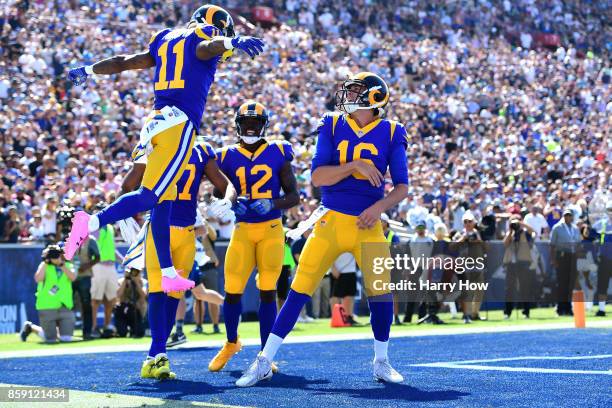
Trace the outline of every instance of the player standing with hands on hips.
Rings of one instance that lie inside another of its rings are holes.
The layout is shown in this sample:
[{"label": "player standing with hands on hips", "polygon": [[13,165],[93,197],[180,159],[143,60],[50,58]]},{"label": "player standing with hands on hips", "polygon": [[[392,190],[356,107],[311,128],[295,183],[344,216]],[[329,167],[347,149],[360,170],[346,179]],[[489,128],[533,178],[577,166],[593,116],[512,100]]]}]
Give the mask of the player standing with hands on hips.
[{"label": "player standing with hands on hips", "polygon": [[[302,309],[335,259],[342,253],[351,252],[362,270],[370,309],[375,353],[373,372],[375,379],[395,383],[403,382],[403,377],[390,365],[387,355],[388,342],[393,316],[392,293],[383,285],[390,282],[390,269],[376,275],[373,271],[373,257],[390,257],[388,242],[384,236],[380,220],[382,213],[396,205],[407,196],[408,178],[406,153],[407,135],[402,124],[380,118],[389,99],[389,89],[381,77],[369,72],[362,72],[347,79],[336,95],[336,104],[345,114],[328,113],[322,119],[318,128],[318,139],[312,165],[312,181],[315,186],[321,186],[322,206],[315,210],[309,219],[287,235],[300,234],[314,224],[314,229],[306,243],[287,300],[278,315],[263,350],[235,384],[241,387],[254,386],[258,381],[272,377],[272,362],[284,339],[293,328]],[[384,191],[384,175],[389,168],[394,187],[385,197]]]},{"label": "player standing with hands on hips", "polygon": [[[153,146],[139,190],[124,195],[108,207],[96,214],[90,215],[82,211],[75,214],[71,231],[66,244],[66,258],[70,260],[89,234],[104,226],[130,217],[140,212],[151,210],[151,230],[156,252],[162,272],[162,288],[164,292],[183,291],[194,287],[194,282],[185,278],[174,268],[170,252],[170,215],[173,201],[177,195],[176,184],[189,162],[196,133],[199,128],[207,97],[219,63],[230,56],[235,48],[241,49],[251,57],[258,55],[263,51],[264,44],[261,39],[247,36],[235,36],[233,20],[228,12],[218,6],[206,5],[196,10],[186,28],[165,29],[153,34],[146,50],[132,55],[118,55],[89,66],[74,69],[69,72],[69,77],[75,85],[80,85],[92,74],[117,74],[125,71],[155,67],[154,83],[155,103],[154,109],[145,120],[140,135],[139,147]],[[231,207],[231,202],[226,201],[226,207]]]}]

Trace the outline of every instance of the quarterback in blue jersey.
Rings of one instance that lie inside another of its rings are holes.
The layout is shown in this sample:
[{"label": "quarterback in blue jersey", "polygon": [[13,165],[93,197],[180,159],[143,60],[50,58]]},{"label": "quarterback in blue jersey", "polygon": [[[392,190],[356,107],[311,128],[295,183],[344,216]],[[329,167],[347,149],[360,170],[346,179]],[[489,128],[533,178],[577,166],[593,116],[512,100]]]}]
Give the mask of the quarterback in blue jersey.
[{"label": "quarterback in blue jersey", "polygon": [[259,314],[261,347],[265,345],[276,316],[276,287],[284,259],[284,232],[281,217],[281,210],[291,208],[299,203],[296,180],[291,165],[294,156],[289,142],[267,142],[264,138],[269,119],[267,111],[262,104],[252,101],[247,101],[239,107],[234,120],[240,140],[238,144],[225,147],[218,152],[219,167],[228,177],[238,191],[239,196],[233,208],[237,221],[226,253],[224,270],[226,295],[223,308],[227,337],[225,345],[209,363],[209,371],[220,371],[242,347],[237,333],[242,307],[241,298],[248,280],[254,268],[258,270],[258,287],[260,294]]},{"label": "quarterback in blue jersey", "polygon": [[[279,313],[263,350],[235,384],[242,387],[255,385],[259,381],[272,376],[272,361],[283,340],[293,328],[303,307],[310,298],[328,269],[339,255],[345,252],[351,252],[359,264],[364,277],[365,289],[371,313],[371,324],[374,337],[375,358],[373,364],[374,377],[381,381],[397,383],[403,381],[403,377],[390,365],[387,355],[389,335],[393,317],[393,301],[388,285],[390,281],[390,269],[374,272],[373,263],[375,258],[390,257],[389,244],[385,238],[380,220],[382,213],[396,205],[406,197],[408,189],[408,175],[406,154],[407,136],[404,126],[394,121],[382,119],[383,110],[389,99],[389,88],[380,77],[370,72],[362,72],[345,81],[336,96],[337,104],[344,114],[326,114],[319,125],[316,151],[312,163],[312,183],[321,187],[322,204],[304,225],[314,225],[314,230],[309,236],[300,257],[300,261],[288,297]],[[385,197],[384,186],[387,169],[395,186]]]},{"label": "quarterback in blue jersey", "polygon": [[154,109],[145,120],[140,135],[140,146],[153,145],[139,189],[122,197],[97,214],[91,215],[81,211],[75,214],[71,232],[66,243],[66,258],[70,259],[89,234],[102,226],[116,222],[143,211],[151,210],[151,227],[154,243],[162,272],[162,289],[167,292],[185,290],[193,287],[193,282],[182,277],[173,266],[169,245],[169,224],[171,205],[177,194],[176,184],[188,164],[210,87],[213,83],[218,63],[237,47],[252,57],[262,52],[264,44],[261,39],[244,36],[235,36],[232,18],[228,12],[218,6],[206,5],[195,11],[187,27],[161,30],[152,36],[145,51],[132,55],[118,55],[91,65],[74,69],[69,72],[69,78],[77,85],[82,84],[90,74],[115,74],[128,70],[155,68],[153,83],[155,98]]},{"label": "quarterback in blue jersey", "polygon": [[[212,212],[221,217],[231,210],[231,205],[236,199],[236,191],[228,179],[220,170],[217,164],[215,152],[208,143],[194,145],[189,162],[177,183],[178,194],[172,205],[170,217],[170,249],[174,266],[186,277],[193,267],[196,248],[196,221],[199,186],[205,175],[216,189],[224,194],[223,199],[214,202],[211,207]],[[166,343],[174,325],[177,308],[183,292],[164,293],[161,282],[162,276],[159,259],[154,246],[150,227],[138,243],[132,245],[126,256],[128,264],[132,256],[140,256],[139,251],[131,249],[142,246],[149,285],[148,295],[149,305],[148,310],[152,341],[148,356],[141,368],[141,377],[161,379],[174,378],[166,352]],[[140,183],[145,173],[149,154],[144,150],[137,150],[134,155],[134,166],[125,178],[122,188],[124,192],[134,190]],[[215,293],[209,293],[204,288],[196,287],[193,295],[204,301],[213,301],[221,296]]]}]

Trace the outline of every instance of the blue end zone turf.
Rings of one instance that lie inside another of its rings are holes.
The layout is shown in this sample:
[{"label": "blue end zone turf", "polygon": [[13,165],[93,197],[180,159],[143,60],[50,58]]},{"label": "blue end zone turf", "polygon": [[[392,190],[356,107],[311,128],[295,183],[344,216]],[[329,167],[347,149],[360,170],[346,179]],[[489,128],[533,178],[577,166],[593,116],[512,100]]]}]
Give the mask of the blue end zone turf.
[{"label": "blue end zone turf", "polygon": [[[416,337],[391,339],[390,355],[392,363],[406,378],[405,384],[387,385],[373,382],[371,373],[372,341],[349,341],[297,344],[285,344],[278,355],[281,372],[255,389],[237,389],[233,383],[257,354],[259,347],[245,347],[221,373],[209,373],[206,365],[217,349],[180,349],[169,352],[173,371],[179,376],[179,380],[160,383],[139,378],[140,364],[145,356],[143,352],[74,355],[0,360],[0,382],[5,383],[65,387],[87,391],[138,395],[168,399],[266,407],[287,406],[313,407],[344,406],[394,407],[411,405],[447,407],[516,406],[549,406],[602,407],[611,405],[612,397],[612,338],[612,330],[606,329],[556,330]],[[536,372],[420,366],[414,364],[449,363],[471,365],[534,370]],[[549,357],[553,356],[572,357],[566,360],[544,358],[540,359],[476,362],[465,361],[528,357]],[[578,370],[594,373],[573,373],[539,372],[543,369]]]}]

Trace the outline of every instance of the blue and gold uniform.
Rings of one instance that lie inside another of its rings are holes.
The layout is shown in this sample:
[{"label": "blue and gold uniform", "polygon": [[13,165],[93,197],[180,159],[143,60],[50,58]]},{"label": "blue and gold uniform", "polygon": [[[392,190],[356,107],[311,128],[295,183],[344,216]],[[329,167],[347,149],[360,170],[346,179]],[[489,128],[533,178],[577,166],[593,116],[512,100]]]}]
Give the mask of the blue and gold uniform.
[{"label": "blue and gold uniform", "polygon": [[[258,214],[247,205],[248,209],[244,215],[237,215],[237,222],[229,244],[225,259],[225,293],[241,294],[253,269],[257,266],[259,275],[258,286],[261,291],[274,290],[282,268],[284,248],[284,235],[280,210],[273,209],[264,215]],[[249,204],[258,199],[276,199],[280,197],[281,190],[280,171],[285,162],[294,160],[291,145],[287,142],[263,143],[253,154],[239,145],[228,146],[217,152],[219,167],[228,177],[240,195],[249,198]]]},{"label": "blue and gold uniform", "polygon": [[160,31],[152,36],[149,45],[149,52],[155,59],[156,66],[154,75],[155,109],[147,118],[141,136],[141,143],[147,144],[149,140],[143,140],[143,136],[150,132],[153,151],[149,156],[146,171],[141,185],[155,193],[160,200],[174,200],[177,193],[176,184],[189,160],[194,142],[195,135],[198,130],[210,87],[213,82],[220,56],[204,61],[197,58],[196,47],[202,41],[207,41],[220,34],[220,30],[211,25],[198,24],[190,28]]},{"label": "blue and gold uniform", "polygon": [[[187,278],[193,267],[195,255],[195,236],[194,225],[196,221],[198,193],[201,181],[204,176],[205,168],[208,162],[216,158],[214,150],[208,143],[194,146],[190,160],[177,184],[178,195],[172,206],[170,225],[170,247],[173,263],[176,269],[182,271],[183,277]],[[152,231],[148,229],[146,241],[146,247],[152,249],[145,252],[145,261],[150,292],[161,292],[161,271],[157,254],[154,249]],[[183,292],[170,292],[169,295],[178,299],[182,297]]]},{"label": "blue and gold uniform", "polygon": [[[380,221],[371,229],[361,229],[357,227],[358,216],[365,210],[384,197],[384,185],[375,188],[362,174],[356,173],[333,185],[321,187],[322,203],[329,211],[318,220],[304,247],[292,286],[293,290],[303,294],[312,295],[324,275],[338,256],[344,252],[351,252],[359,264],[364,276],[368,297],[389,292],[373,290],[373,280],[378,279],[388,282],[390,278],[388,270],[376,276],[372,271],[372,257],[389,257],[389,250]],[[371,163],[384,175],[389,170],[394,185],[409,183],[406,158],[407,136],[405,128],[397,122],[383,119],[378,119],[361,129],[347,114],[331,113],[324,116],[319,126],[316,151],[312,164],[313,173],[318,167],[328,165],[337,166],[351,161],[362,160]],[[363,247],[362,243],[380,243],[382,244]]]}]

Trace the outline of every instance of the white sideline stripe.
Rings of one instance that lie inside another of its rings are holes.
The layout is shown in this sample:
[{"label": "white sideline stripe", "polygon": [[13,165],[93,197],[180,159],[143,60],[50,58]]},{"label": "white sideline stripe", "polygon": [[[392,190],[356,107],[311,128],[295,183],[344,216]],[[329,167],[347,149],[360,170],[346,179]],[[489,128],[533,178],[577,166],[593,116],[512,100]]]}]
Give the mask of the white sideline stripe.
[{"label": "white sideline stripe", "polygon": [[[417,337],[490,333],[515,332],[549,330],[574,328],[573,322],[565,322],[561,323],[549,323],[517,326],[499,327],[475,326],[447,329],[433,329],[414,331],[391,332],[390,338]],[[67,355],[145,351],[149,350],[149,344],[140,344],[128,345],[78,347],[66,348],[49,346],[39,350],[25,350],[0,352],[0,359],[37,357]],[[297,344],[319,342],[325,342],[359,340],[366,340],[374,338],[370,332],[364,333],[346,333],[327,335],[290,336],[282,343],[287,344]],[[204,340],[202,341],[189,341],[188,343],[169,349],[173,350],[183,348],[198,348],[207,347],[216,349],[223,346],[225,340]],[[612,319],[588,322],[589,328],[612,328]],[[259,338],[241,340],[244,346],[258,346],[260,342]],[[300,326],[307,327],[307,323]]]},{"label": "white sideline stripe", "polygon": [[435,363],[415,364],[415,366],[433,366],[437,364],[472,364],[476,363],[499,362],[506,361],[529,360],[578,360],[599,359],[612,358],[612,354],[606,354],[602,355],[596,355],[574,356],[533,356],[513,357],[492,359],[472,360],[468,360],[456,361],[440,363]]},{"label": "white sideline stripe", "polygon": [[446,368],[457,369],[466,369],[487,371],[488,370],[495,371],[518,372],[544,373],[563,374],[576,374],[599,375],[612,375],[612,370],[605,371],[599,370],[582,370],[560,369],[555,369],[531,367],[519,367],[499,366],[479,365],[473,363],[501,362],[504,361],[546,360],[578,360],[601,359],[612,358],[612,354],[606,354],[602,355],[568,356],[533,356],[513,357],[492,359],[474,360],[467,360],[447,362],[442,362],[415,364],[411,366],[424,367]]},{"label": "white sideline stripe", "polygon": [[612,371],[597,371],[581,370],[559,369],[538,368],[526,367],[491,366],[481,365],[467,365],[459,364],[437,363],[433,363],[431,364],[423,364],[419,366],[443,368],[458,369],[466,369],[486,371],[524,372],[554,374],[575,374],[598,375],[612,375]]}]

